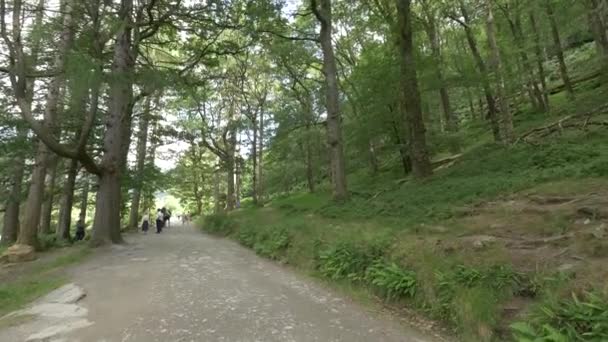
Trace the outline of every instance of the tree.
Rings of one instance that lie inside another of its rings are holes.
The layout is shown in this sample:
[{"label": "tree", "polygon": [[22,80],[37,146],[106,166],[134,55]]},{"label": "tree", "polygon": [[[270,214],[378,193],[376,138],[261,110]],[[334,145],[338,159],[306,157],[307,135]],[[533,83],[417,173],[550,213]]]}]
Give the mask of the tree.
[{"label": "tree", "polygon": [[399,51],[401,59],[401,111],[408,126],[409,138],[409,149],[412,166],[413,175],[417,178],[422,178],[427,177],[432,174],[432,170],[426,144],[426,131],[422,115],[421,100],[418,85],[413,39],[412,21],[411,4],[411,0],[396,0],[397,5],[399,36]]},{"label": "tree", "polygon": [[129,227],[133,229],[137,228],[139,223],[140,203],[141,199],[143,174],[145,166],[148,136],[150,118],[151,102],[151,98],[147,97],[144,102],[143,108],[139,116],[138,137],[137,139],[136,156],[135,183],[133,189],[129,220]]},{"label": "tree", "polygon": [[509,145],[514,142],[513,121],[507,97],[503,72],[502,60],[496,37],[496,31],[494,17],[494,0],[486,0],[486,32],[491,58],[491,69],[496,79],[496,86],[498,98],[498,102],[500,109],[500,117],[499,122],[500,126],[501,140],[505,145]]},{"label": "tree", "polygon": [[345,200],[348,196],[346,174],[344,155],[342,141],[342,126],[339,99],[339,93],[337,77],[337,69],[332,40],[332,5],[331,0],[311,0],[311,9],[321,26],[319,38],[323,55],[323,71],[325,79],[325,83],[327,118],[327,135],[330,157],[330,166],[332,178],[333,192],[333,196],[335,200]]},{"label": "tree", "polygon": [[445,126],[447,131],[452,132],[457,130],[457,124],[452,109],[444,75],[443,68],[444,61],[442,60],[440,36],[438,21],[438,10],[436,5],[431,4],[429,0],[420,1],[423,14],[422,18],[422,22],[430,44],[433,59],[435,63],[435,75],[439,84],[439,93],[444,116]]},{"label": "tree", "polygon": [[[22,20],[20,16],[23,4],[21,0],[14,0],[12,8],[13,17],[12,28],[12,36],[9,37],[5,20],[6,12],[6,6],[3,0],[0,6],[0,30],[5,43],[9,49],[9,59],[11,63],[10,81],[21,112],[25,119],[31,122],[36,122],[31,113],[31,100],[28,96],[27,72],[28,68],[22,41]],[[65,66],[66,56],[72,45],[74,30],[73,24],[74,20],[72,13],[74,5],[73,0],[63,0],[60,5],[63,9],[62,20],[62,30],[58,51],[52,66],[61,74],[52,78],[47,91],[43,125],[36,123],[37,128],[44,130],[46,135],[51,135],[56,115],[60,91],[63,81],[62,73]],[[50,156],[50,152],[45,143],[41,142],[38,148],[35,165],[33,170],[25,209],[28,214],[19,232],[17,243],[37,247],[37,234],[40,217],[45,176]]]},{"label": "tree", "polygon": [[69,164],[66,177],[64,182],[60,205],[59,218],[56,230],[56,235],[58,240],[71,241],[70,231],[71,223],[72,209],[74,201],[74,190],[77,176],[79,169],[79,165],[77,160],[72,159]]},{"label": "tree", "polygon": [[556,19],[552,2],[554,0],[545,0],[545,9],[548,21],[550,25],[551,31],[551,35],[553,40],[555,52],[557,57],[560,75],[564,84],[566,91],[569,97],[574,98],[574,91],[570,79],[565,61],[560,34]]},{"label": "tree", "polygon": [[465,31],[466,39],[478,69],[479,75],[482,81],[482,85],[488,110],[488,116],[490,120],[493,134],[495,141],[500,143],[501,137],[500,128],[498,118],[498,112],[495,101],[493,92],[489,80],[489,76],[486,65],[479,50],[473,31],[473,24],[470,19],[469,12],[465,4],[464,0],[458,0],[458,5],[460,12],[460,16],[451,13],[450,18],[459,23]]}]

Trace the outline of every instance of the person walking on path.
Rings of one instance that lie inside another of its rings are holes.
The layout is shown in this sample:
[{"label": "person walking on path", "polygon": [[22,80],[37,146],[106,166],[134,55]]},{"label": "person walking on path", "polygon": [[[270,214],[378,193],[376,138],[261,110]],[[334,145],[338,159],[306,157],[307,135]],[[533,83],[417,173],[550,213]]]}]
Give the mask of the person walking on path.
[{"label": "person walking on path", "polygon": [[161,210],[162,209],[158,209],[157,212],[156,223],[156,227],[157,231],[156,232],[157,234],[161,233],[163,227],[164,221],[163,222],[164,216]]},{"label": "person walking on path", "polygon": [[85,235],[85,227],[84,223],[82,219],[77,220],[76,229],[75,239],[76,241],[80,241],[84,239]]},{"label": "person walking on path", "polygon": [[142,231],[145,233],[143,234],[147,234],[149,227],[149,217],[146,213],[143,217],[142,222]]},{"label": "person walking on path", "polygon": [[164,226],[168,228],[170,225],[171,211],[167,209],[165,209],[164,214]]}]

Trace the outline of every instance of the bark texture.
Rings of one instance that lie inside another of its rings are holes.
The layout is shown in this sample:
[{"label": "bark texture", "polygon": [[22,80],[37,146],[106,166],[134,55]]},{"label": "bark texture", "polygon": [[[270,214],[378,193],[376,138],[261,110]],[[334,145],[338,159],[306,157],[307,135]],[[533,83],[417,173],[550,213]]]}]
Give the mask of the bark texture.
[{"label": "bark texture", "polygon": [[86,174],[84,177],[84,182],[81,194],[80,210],[79,214],[79,218],[83,223],[86,222],[88,205],[88,201],[90,186],[90,182],[89,178]]},{"label": "bark texture", "polygon": [[544,67],[544,56],[542,52],[541,44],[540,40],[540,36],[537,25],[535,13],[532,10],[529,14],[529,19],[534,41],[534,50],[536,66],[543,96],[545,106],[548,111],[550,106],[548,88],[546,82],[546,73]]},{"label": "bark texture", "polygon": [[494,13],[494,0],[486,0],[486,33],[491,57],[490,59],[491,63],[490,64],[495,80],[498,98],[498,102],[500,110],[500,115],[499,122],[500,126],[501,140],[503,144],[508,145],[514,142],[513,121],[512,115],[509,106],[503,72],[502,60],[496,37],[496,33]]},{"label": "bark texture", "polygon": [[140,116],[139,123],[139,129],[137,143],[135,179],[130,210],[129,223],[129,227],[133,229],[137,229],[139,222],[139,213],[141,197],[141,193],[143,184],[143,175],[145,166],[147,146],[149,125],[149,119],[151,107],[151,98],[147,97],[144,103],[143,110]]},{"label": "bark texture", "polygon": [[125,145],[129,140],[130,130],[125,129],[125,125],[130,128],[133,96],[134,53],[132,49],[132,40],[131,33],[133,25],[132,16],[133,0],[122,0],[118,19],[121,25],[116,35],[112,68],[109,85],[109,107],[105,122],[106,129],[103,144],[105,152],[101,164],[101,173],[99,177],[99,187],[96,198],[96,207],[91,239],[91,244],[95,246],[107,243],[122,243],[120,228],[121,181],[124,164]]},{"label": "bark texture", "polygon": [[[41,208],[44,190],[44,182],[47,168],[50,156],[50,152],[44,143],[39,142],[32,174],[25,211],[25,220],[20,230],[17,243],[37,247],[38,245],[37,233],[41,215]],[[65,0],[60,4],[63,9],[62,26],[63,27],[58,45],[58,51],[53,62],[55,70],[63,70],[65,66],[66,57],[73,43],[73,38],[74,32],[72,10],[73,12],[73,0]],[[47,132],[53,132],[58,106],[60,91],[65,78],[60,74],[52,79],[48,86],[44,114],[44,120],[43,125]],[[22,115],[29,115],[30,104],[19,92],[26,91],[16,82],[12,82],[14,87],[21,88],[17,90],[17,98],[21,108]]]},{"label": "bark texture", "polygon": [[312,10],[321,26],[319,38],[323,55],[323,70],[325,81],[326,109],[327,109],[327,139],[329,148],[331,177],[333,188],[333,198],[336,200],[345,200],[348,196],[346,174],[343,148],[342,133],[342,122],[339,101],[339,94],[336,62],[332,40],[332,5],[331,0],[311,0]]},{"label": "bark texture", "polygon": [[556,57],[557,57],[560,75],[564,84],[565,89],[569,97],[574,97],[574,93],[571,81],[569,76],[567,67],[563,51],[559,29],[556,22],[554,10],[550,0],[546,0],[545,4],[545,8],[548,20],[550,25],[552,38],[553,40]]},{"label": "bark texture", "polygon": [[39,234],[51,234],[52,218],[52,212],[54,207],[57,173],[57,169],[59,166],[59,161],[57,156],[52,156],[50,159],[45,182],[45,192],[44,199],[41,210],[41,217],[39,229]]},{"label": "bark texture", "polygon": [[409,141],[409,151],[413,175],[417,178],[423,178],[432,174],[432,169],[429,158],[426,142],[426,131],[423,119],[421,101],[418,83],[414,50],[412,24],[411,0],[396,0],[397,4],[399,35],[399,49],[401,60],[401,96],[402,102],[401,109],[408,125]]},{"label": "bark texture", "polygon": [[5,245],[10,245],[16,241],[19,229],[19,212],[22,194],[21,195],[24,172],[25,162],[23,155],[18,155],[13,160],[13,166],[10,189],[6,203],[6,209],[4,214],[2,234],[0,244]]},{"label": "bark texture", "polygon": [[59,240],[70,241],[71,239],[70,231],[72,210],[74,199],[74,191],[76,178],[79,166],[77,160],[71,160],[67,172],[67,176],[64,183],[61,200],[58,223],[56,231],[56,235]]},{"label": "bark texture", "polygon": [[460,0],[459,5],[461,14],[464,21],[460,22],[464,29],[467,42],[476,65],[480,74],[485,99],[488,109],[488,115],[491,125],[495,142],[501,142],[501,136],[498,118],[498,112],[490,82],[487,68],[485,63],[478,48],[474,33],[471,28],[471,23],[468,11],[464,2]]}]

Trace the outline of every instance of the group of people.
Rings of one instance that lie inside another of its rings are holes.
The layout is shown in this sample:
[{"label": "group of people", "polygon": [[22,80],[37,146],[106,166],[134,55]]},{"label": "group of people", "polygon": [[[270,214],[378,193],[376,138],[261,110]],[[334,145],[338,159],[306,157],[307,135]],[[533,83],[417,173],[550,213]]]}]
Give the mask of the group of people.
[{"label": "group of people", "polygon": [[[164,207],[157,210],[156,219],[155,224],[156,222],[156,232],[157,234],[161,233],[163,228],[170,226],[171,211]],[[142,231],[146,234],[149,229],[149,217],[145,214],[142,223]]]}]

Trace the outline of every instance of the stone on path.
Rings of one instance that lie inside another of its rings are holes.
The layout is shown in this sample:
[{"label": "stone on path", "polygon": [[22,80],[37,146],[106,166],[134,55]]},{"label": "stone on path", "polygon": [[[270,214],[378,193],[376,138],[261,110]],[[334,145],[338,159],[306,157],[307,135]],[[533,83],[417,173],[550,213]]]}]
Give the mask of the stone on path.
[{"label": "stone on path", "polygon": [[34,332],[25,339],[26,342],[34,342],[61,341],[61,336],[70,332],[92,325],[93,323],[86,319],[88,312],[86,308],[76,303],[86,296],[82,288],[72,283],[69,283],[51,292],[45,296],[37,300],[26,308],[9,314],[9,316],[18,317],[22,316],[34,318],[26,324],[28,330]]},{"label": "stone on path", "polygon": [[92,323],[86,319],[81,319],[74,321],[70,322],[60,325],[56,325],[48,327],[37,333],[30,335],[26,340],[26,342],[40,342],[47,341],[56,336],[63,334],[92,325]]},{"label": "stone on path", "polygon": [[77,302],[86,296],[86,294],[83,289],[79,287],[72,283],[69,283],[53,291],[45,296],[41,300],[42,302],[53,303],[72,304]]}]

